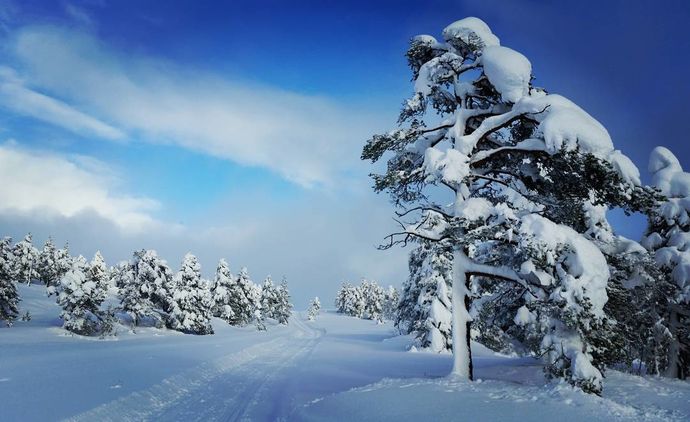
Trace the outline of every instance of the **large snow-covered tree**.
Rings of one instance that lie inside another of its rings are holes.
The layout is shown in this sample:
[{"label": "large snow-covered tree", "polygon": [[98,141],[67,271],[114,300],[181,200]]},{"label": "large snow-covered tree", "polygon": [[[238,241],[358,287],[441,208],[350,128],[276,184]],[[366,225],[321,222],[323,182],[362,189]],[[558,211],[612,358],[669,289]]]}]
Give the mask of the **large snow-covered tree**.
[{"label": "large snow-covered tree", "polygon": [[38,250],[33,246],[31,233],[29,233],[20,241],[15,244],[13,251],[15,257],[14,262],[15,267],[14,272],[18,281],[30,284],[32,280],[39,278],[38,268],[39,256]]},{"label": "large snow-covered tree", "polygon": [[534,332],[533,353],[545,356],[548,374],[564,378],[590,392],[601,392],[602,368],[593,358],[589,335],[603,319],[609,268],[605,257],[589,232],[596,228],[588,216],[593,206],[614,206],[636,211],[646,199],[646,191],[639,187],[639,171],[625,155],[615,149],[608,133],[602,125],[570,100],[533,86],[531,62],[519,52],[503,46],[483,21],[467,17],[443,29],[443,43],[428,35],[416,36],[406,54],[413,74],[415,93],[403,106],[397,130],[373,136],[364,147],[362,158],[376,162],[387,156],[385,173],[373,175],[375,191],[387,191],[400,209],[401,231],[390,235],[384,248],[418,239],[434,242],[449,241],[452,248],[453,376],[472,380],[470,339],[472,295],[500,295],[500,290],[512,292],[513,326]]},{"label": "large snow-covered tree", "polygon": [[172,295],[172,302],[169,320],[169,326],[174,329],[188,333],[199,334],[213,334],[211,322],[213,303],[209,283],[201,278],[201,267],[196,257],[189,252],[184,258],[180,270],[175,276],[175,288]]},{"label": "large snow-covered tree", "polygon": [[7,325],[11,326],[13,321],[17,318],[19,310],[19,296],[16,287],[14,269],[14,256],[12,248],[12,239],[9,237],[4,237],[0,242],[0,320],[4,320]]},{"label": "large snow-covered tree", "polygon": [[[686,378],[690,373],[690,173],[684,172],[678,160],[671,151],[663,147],[656,147],[650,156],[649,169],[653,177],[652,183],[667,198],[650,214],[649,226],[642,243],[654,254],[657,264],[668,271],[673,290],[666,295],[667,303],[667,321],[665,325],[669,343],[667,350],[667,358],[665,362],[666,375],[677,378]],[[660,288],[658,283],[655,287]]]}]

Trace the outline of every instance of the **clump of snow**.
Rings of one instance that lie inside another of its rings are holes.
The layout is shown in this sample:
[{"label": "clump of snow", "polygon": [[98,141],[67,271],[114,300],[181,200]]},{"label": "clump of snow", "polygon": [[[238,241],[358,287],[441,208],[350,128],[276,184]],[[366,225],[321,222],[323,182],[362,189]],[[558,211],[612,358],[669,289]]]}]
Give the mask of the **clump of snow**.
[{"label": "clump of snow", "polygon": [[649,170],[653,175],[652,181],[653,185],[660,189],[666,196],[677,198],[681,198],[690,196],[690,173],[684,172],[680,163],[673,153],[665,147],[658,146],[654,149],[650,155]]},{"label": "clump of snow", "polygon": [[470,172],[469,159],[466,155],[455,149],[449,149],[445,152],[436,148],[430,147],[425,151],[424,166],[424,170],[428,181],[432,181],[441,180],[450,184],[459,184]]},{"label": "clump of snow", "polygon": [[499,37],[493,34],[488,25],[480,19],[475,17],[468,17],[452,23],[443,30],[443,36],[446,41],[450,42],[454,40],[460,40],[474,50],[480,50],[486,47],[500,45]]},{"label": "clump of snow", "polygon": [[537,280],[541,286],[546,286],[552,284],[553,280],[552,276],[546,272],[541,270],[538,270],[532,261],[530,260],[523,262],[519,273],[529,278],[533,278]]},{"label": "clump of snow", "polygon": [[430,35],[422,34],[414,37],[413,36],[412,42],[421,43],[426,45],[432,48],[441,49],[443,48],[443,45],[437,41],[435,37],[434,37]]},{"label": "clump of snow", "polygon": [[606,285],[610,275],[606,260],[600,250],[591,242],[569,227],[556,224],[545,218],[535,214],[523,216],[519,231],[537,242],[545,244],[549,250],[557,250],[565,247],[565,260],[557,265],[557,270],[561,278],[562,288],[554,292],[574,310],[581,309],[580,300],[587,298],[592,305],[590,310],[594,316],[600,318],[604,316],[603,308],[608,299],[606,291]]},{"label": "clump of snow", "polygon": [[456,217],[463,218],[470,220],[479,220],[488,218],[494,211],[494,206],[487,199],[479,197],[473,197],[467,199],[460,204],[455,213]]},{"label": "clump of snow", "polygon": [[523,306],[519,308],[514,319],[515,324],[519,326],[524,326],[536,322],[536,317],[527,307],[523,305]]},{"label": "clump of snow", "polygon": [[500,93],[503,100],[508,102],[515,103],[521,98],[529,93],[529,86],[531,78],[532,69],[531,64],[525,56],[518,52],[509,48],[496,45],[486,47],[483,51],[481,59],[485,75],[497,91]]},{"label": "clump of snow", "polygon": [[522,97],[514,107],[515,112],[529,114],[539,122],[538,132],[543,138],[548,152],[555,153],[562,149],[573,150],[577,148],[583,152],[592,154],[611,163],[625,181],[636,184],[640,183],[639,171],[630,159],[614,148],[612,140],[608,132],[604,126],[590,115],[570,100],[560,95],[535,93],[536,95]]}]

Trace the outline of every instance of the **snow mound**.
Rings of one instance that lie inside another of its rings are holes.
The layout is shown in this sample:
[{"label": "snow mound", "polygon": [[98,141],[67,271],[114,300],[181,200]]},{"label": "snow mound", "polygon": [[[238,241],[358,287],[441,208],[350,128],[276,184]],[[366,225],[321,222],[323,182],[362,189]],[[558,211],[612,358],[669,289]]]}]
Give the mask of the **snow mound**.
[{"label": "snow mound", "polygon": [[532,69],[531,64],[525,56],[518,52],[509,48],[496,45],[487,47],[483,51],[481,60],[485,74],[491,83],[500,94],[504,101],[514,103],[529,93],[529,86]]},{"label": "snow mound", "polygon": [[468,17],[452,23],[443,30],[443,36],[446,41],[451,42],[454,40],[458,40],[467,45],[473,50],[477,51],[490,46],[496,46],[500,45],[499,38],[494,35],[488,25],[480,19],[475,17]]},{"label": "snow mound", "polygon": [[690,173],[684,172],[679,161],[671,151],[664,147],[659,146],[654,149],[650,155],[649,166],[649,170],[653,175],[652,184],[658,188],[667,196],[675,198],[682,198],[690,196]]}]

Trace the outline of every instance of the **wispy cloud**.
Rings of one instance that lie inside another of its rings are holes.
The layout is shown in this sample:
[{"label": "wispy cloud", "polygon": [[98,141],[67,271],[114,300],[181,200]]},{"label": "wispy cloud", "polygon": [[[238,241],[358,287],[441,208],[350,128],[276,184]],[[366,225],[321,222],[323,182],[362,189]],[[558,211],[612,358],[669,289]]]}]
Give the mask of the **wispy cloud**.
[{"label": "wispy cloud", "polygon": [[126,135],[121,131],[101,121],[82,112],[59,100],[27,88],[22,81],[11,68],[0,66],[0,106],[19,114],[32,117],[39,120],[59,126],[78,134],[86,136],[94,136],[111,140],[123,139]]},{"label": "wispy cloud", "polygon": [[358,149],[372,126],[373,118],[363,111],[347,108],[323,97],[303,95],[275,88],[236,81],[203,72],[185,69],[175,64],[147,57],[131,57],[112,50],[90,35],[60,28],[43,26],[22,28],[14,37],[13,48],[16,64],[29,84],[53,93],[117,127],[119,131],[150,142],[170,143],[247,165],[261,166],[276,172],[288,179],[306,186],[331,184],[358,164]]},{"label": "wispy cloud", "polygon": [[0,144],[0,210],[28,214],[44,213],[70,217],[86,212],[93,212],[111,221],[125,231],[137,231],[155,222],[150,213],[158,207],[158,203],[152,199],[135,197],[117,193],[116,189],[119,181],[114,172],[103,163],[87,157],[71,157],[18,147],[14,142]]}]

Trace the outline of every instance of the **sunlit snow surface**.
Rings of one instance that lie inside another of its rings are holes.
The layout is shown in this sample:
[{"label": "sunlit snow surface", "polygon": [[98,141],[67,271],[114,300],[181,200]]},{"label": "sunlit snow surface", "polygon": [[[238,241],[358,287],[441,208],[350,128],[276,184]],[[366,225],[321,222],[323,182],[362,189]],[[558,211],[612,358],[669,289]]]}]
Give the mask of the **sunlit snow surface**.
[{"label": "sunlit snow surface", "polygon": [[539,364],[531,359],[498,356],[478,345],[474,344],[476,382],[468,383],[445,378],[451,367],[451,356],[409,351],[410,337],[395,337],[391,326],[323,312],[315,321],[306,321],[306,313],[295,314],[288,327],[271,325],[267,332],[257,332],[253,327],[235,328],[214,319],[215,336],[196,336],[149,328],[132,335],[124,326],[115,340],[97,340],[68,335],[59,327],[58,310],[51,298],[45,298],[43,286],[20,286],[23,310],[29,310],[34,318],[29,322],[17,322],[13,328],[0,328],[0,421],[58,420],[63,419],[98,421],[117,420],[359,420],[435,420],[522,420],[596,421],[621,420],[690,420],[690,383],[660,378],[645,378],[612,371],[607,372],[603,397],[586,395],[565,384],[545,384]]}]

